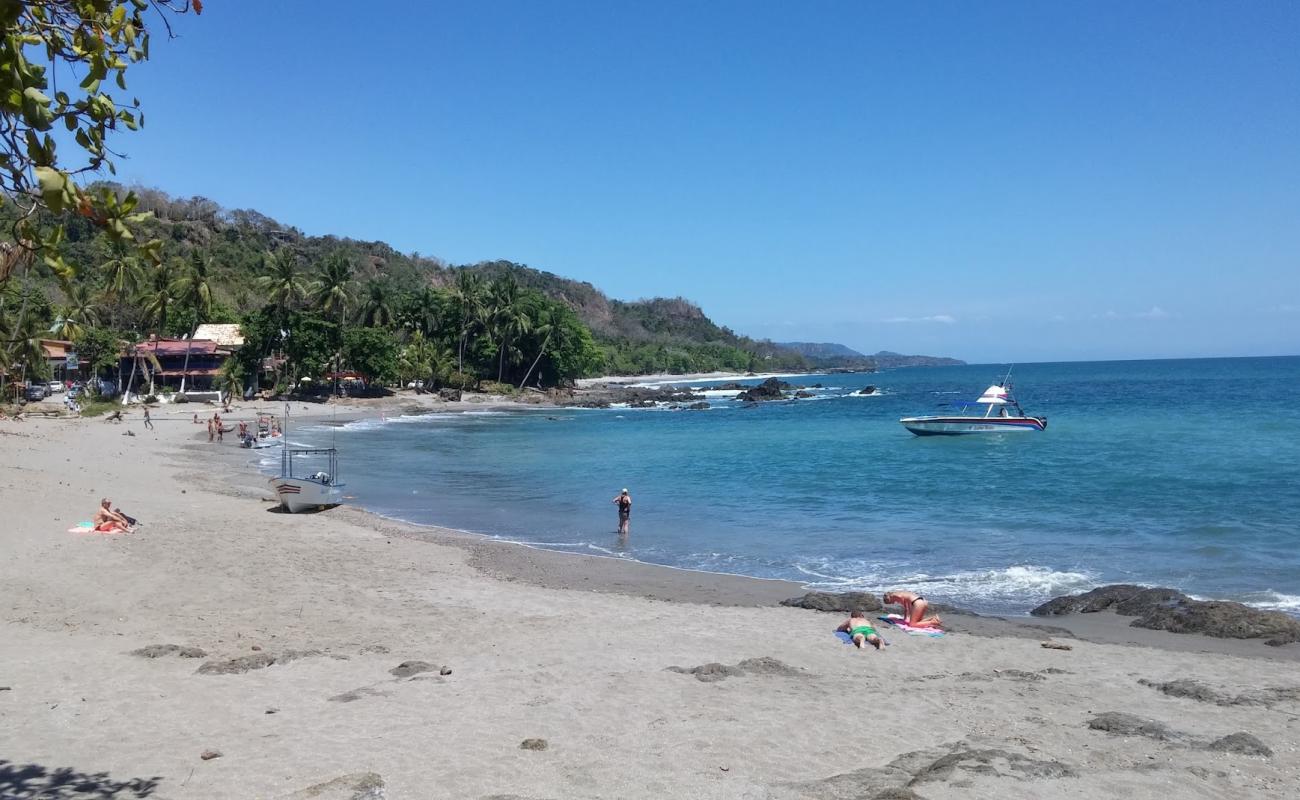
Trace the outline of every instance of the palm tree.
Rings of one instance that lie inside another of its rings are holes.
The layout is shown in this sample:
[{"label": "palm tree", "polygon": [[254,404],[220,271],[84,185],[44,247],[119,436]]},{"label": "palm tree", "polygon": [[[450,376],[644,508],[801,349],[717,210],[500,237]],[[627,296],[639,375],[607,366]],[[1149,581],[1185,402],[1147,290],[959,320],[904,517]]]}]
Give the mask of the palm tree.
[{"label": "palm tree", "polygon": [[394,293],[391,282],[386,279],[375,279],[366,284],[366,293],[360,309],[360,322],[367,327],[386,327],[392,324],[394,316]]},{"label": "palm tree", "polygon": [[282,323],[289,309],[307,297],[308,285],[298,268],[296,254],[284,249],[278,253],[267,253],[264,257],[265,274],[257,278],[257,285],[266,295],[269,301],[279,309]]},{"label": "palm tree", "polygon": [[[175,273],[175,261],[167,260],[158,264],[150,277],[149,285],[144,291],[142,298],[145,321],[158,336],[164,335],[170,314],[178,303],[178,284]],[[156,366],[149,374],[149,394],[154,394],[154,380],[157,370]]]},{"label": "palm tree", "polygon": [[[333,314],[337,320],[340,342],[347,313],[352,297],[352,284],[354,272],[351,262],[342,254],[334,254],[321,267],[319,277],[311,286],[311,300],[314,306],[326,315]],[[335,380],[334,393],[338,394],[339,354],[336,350],[334,369]]]},{"label": "palm tree", "polygon": [[419,292],[409,296],[399,316],[402,325],[408,329],[422,334],[426,338],[434,336],[441,323],[443,311],[443,302],[440,293],[431,287],[425,287]]},{"label": "palm tree", "polygon": [[426,337],[419,330],[413,332],[399,355],[404,383],[409,379],[418,379],[423,381],[426,389],[432,386],[436,378],[450,365],[452,354],[446,344],[438,340]]},{"label": "palm tree", "polygon": [[227,358],[221,368],[216,385],[227,393],[227,402],[230,402],[230,398],[243,398],[245,373],[243,365],[235,358]]},{"label": "palm tree", "polygon": [[193,339],[201,320],[210,316],[212,305],[212,292],[209,280],[210,259],[202,257],[197,250],[192,252],[189,268],[175,283],[179,302],[194,313],[193,323],[188,337],[180,387],[180,393],[185,392],[190,354]]},{"label": "palm tree", "polygon": [[47,362],[42,338],[46,333],[45,326],[36,314],[26,309],[7,321],[0,318],[0,337],[4,345],[0,350],[0,365],[7,373],[20,372],[23,380],[43,376],[43,369]]},{"label": "palm tree", "polygon": [[58,308],[58,312],[49,330],[51,334],[62,339],[78,339],[87,327],[92,327],[99,323],[99,305],[86,284],[73,284],[65,282],[62,287],[66,303]]},{"label": "palm tree", "polygon": [[483,284],[479,278],[465,269],[457,274],[452,290],[452,297],[455,302],[458,316],[458,348],[457,371],[463,373],[463,361],[468,337],[475,326],[481,325],[484,320],[485,306]]},{"label": "palm tree", "polygon": [[110,258],[101,265],[101,271],[104,277],[104,294],[111,299],[120,300],[131,295],[135,291],[142,281],[144,273],[140,260],[122,244],[115,244],[110,251]]},{"label": "palm tree", "polygon": [[168,260],[159,263],[149,277],[148,285],[144,289],[141,296],[145,320],[155,334],[163,335],[171,312],[178,301],[178,289],[175,277],[175,261]]},{"label": "palm tree", "polygon": [[523,389],[545,353],[546,349],[558,327],[549,310],[543,306],[536,309],[536,319],[533,324],[532,333],[536,336],[541,336],[541,341],[536,356],[533,360],[520,383],[518,388]]},{"label": "palm tree", "polygon": [[498,352],[498,383],[503,380],[506,361],[511,354],[511,341],[527,333],[531,326],[531,319],[521,301],[518,284],[512,275],[507,275],[494,284],[490,293],[491,299],[490,325],[493,332],[500,341]]}]

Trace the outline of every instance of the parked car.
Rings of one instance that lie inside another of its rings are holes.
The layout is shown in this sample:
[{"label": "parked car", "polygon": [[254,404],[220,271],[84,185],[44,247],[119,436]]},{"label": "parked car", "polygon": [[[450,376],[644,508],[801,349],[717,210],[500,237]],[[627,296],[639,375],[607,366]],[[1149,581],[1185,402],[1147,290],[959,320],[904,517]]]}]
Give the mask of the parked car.
[{"label": "parked car", "polygon": [[39,401],[45,399],[48,395],[48,387],[44,384],[32,384],[25,390],[25,396],[28,401]]},{"label": "parked car", "polygon": [[52,381],[47,384],[48,394],[62,393],[67,390],[63,382],[57,381]]}]

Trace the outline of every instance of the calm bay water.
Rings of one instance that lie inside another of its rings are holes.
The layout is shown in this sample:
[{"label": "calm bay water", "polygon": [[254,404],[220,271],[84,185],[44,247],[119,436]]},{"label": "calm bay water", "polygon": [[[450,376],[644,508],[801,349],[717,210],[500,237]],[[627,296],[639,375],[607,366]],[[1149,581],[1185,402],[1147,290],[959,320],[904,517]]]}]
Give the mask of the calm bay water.
[{"label": "calm bay water", "polygon": [[[1005,368],[985,366],[904,369],[871,374],[788,378],[795,384],[824,383],[816,399],[745,407],[721,399],[705,412],[654,410],[555,410],[409,417],[294,430],[294,441],[337,445],[351,503],[407,521],[449,526],[556,549],[609,555],[680,567],[784,578],[828,589],[903,587],[981,611],[1019,613],[1054,595],[1117,581],[1170,585],[1197,596],[1235,599],[1300,614],[1300,419],[1290,407],[1300,399],[1300,357],[1035,364],[1016,366],[1013,379],[1025,410],[1050,418],[1046,433],[915,438],[897,423],[901,416],[950,411],[949,402],[974,400]],[[626,485],[635,499],[631,536],[620,542],[612,497]],[[879,396],[848,396],[869,383],[879,387]]]}]

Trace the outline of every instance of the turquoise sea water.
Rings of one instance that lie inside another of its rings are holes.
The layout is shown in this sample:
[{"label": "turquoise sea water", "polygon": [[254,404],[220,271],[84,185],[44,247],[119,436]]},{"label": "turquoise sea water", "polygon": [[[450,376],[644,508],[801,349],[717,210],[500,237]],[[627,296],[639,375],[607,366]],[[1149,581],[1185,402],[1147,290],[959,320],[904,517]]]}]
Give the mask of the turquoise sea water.
[{"label": "turquoise sea water", "polygon": [[[1116,581],[1175,586],[1196,596],[1235,599],[1300,614],[1300,377],[1300,357],[1034,364],[1016,365],[1013,380],[1026,411],[1050,418],[1045,433],[915,438],[897,423],[901,416],[950,411],[952,402],[973,400],[1006,369],[997,365],[903,369],[870,374],[786,378],[794,384],[825,383],[815,399],[746,406],[715,398],[711,411],[630,410],[558,410],[368,419],[342,426],[295,429],[294,441],[337,444],[351,502],[394,518],[453,527],[551,548],[706,570],[784,578],[827,589],[904,587],[980,611],[1020,613],[1051,596]],[[635,498],[630,538],[620,541],[612,498],[625,485]],[[849,396],[870,383],[880,388],[877,397]]]}]

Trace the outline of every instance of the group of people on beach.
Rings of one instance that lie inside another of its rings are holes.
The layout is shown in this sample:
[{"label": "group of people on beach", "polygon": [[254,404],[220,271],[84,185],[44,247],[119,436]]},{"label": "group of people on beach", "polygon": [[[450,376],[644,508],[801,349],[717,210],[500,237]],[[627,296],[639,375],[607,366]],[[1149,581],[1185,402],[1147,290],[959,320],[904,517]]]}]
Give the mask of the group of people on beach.
[{"label": "group of people on beach", "polygon": [[213,442],[215,435],[215,440],[219,442],[223,441],[223,435],[224,431],[222,421],[219,412],[214,412],[213,416],[209,419],[207,423],[209,442]]},{"label": "group of people on beach", "polygon": [[[908,591],[895,590],[884,593],[881,601],[885,606],[898,605],[902,607],[902,617],[899,621],[912,628],[939,629],[943,621],[936,615],[925,615],[929,608],[929,602],[921,595]],[[849,618],[835,630],[849,634],[854,645],[860,649],[865,648],[868,644],[880,650],[882,641],[866,611],[861,609],[852,611]],[[629,534],[632,499],[626,487],[611,502],[617,506],[618,518],[618,532],[621,537]]]},{"label": "group of people on beach", "polygon": [[[885,606],[900,605],[903,612],[900,622],[912,628],[929,629],[941,628],[942,620],[938,615],[925,616],[930,604],[925,598],[913,592],[893,590],[882,595],[882,602]],[[879,651],[881,649],[882,641],[865,610],[853,610],[849,618],[835,630],[847,633],[856,647],[863,649],[869,644]]]}]

